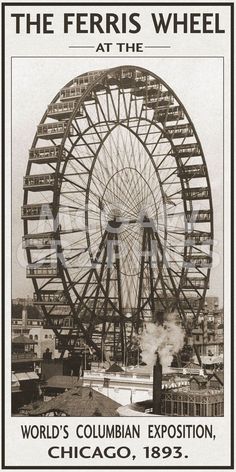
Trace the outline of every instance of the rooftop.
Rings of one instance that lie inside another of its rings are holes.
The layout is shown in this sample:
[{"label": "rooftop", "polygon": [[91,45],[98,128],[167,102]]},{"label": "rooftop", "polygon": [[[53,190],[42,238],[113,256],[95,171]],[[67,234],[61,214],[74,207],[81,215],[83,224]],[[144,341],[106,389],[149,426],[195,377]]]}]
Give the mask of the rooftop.
[{"label": "rooftop", "polygon": [[207,382],[207,378],[204,377],[199,375],[194,375],[194,376],[190,378],[190,382],[192,382],[194,380],[198,383],[206,384]]},{"label": "rooftop", "polygon": [[37,408],[29,412],[29,415],[36,416],[48,415],[52,412],[59,412],[65,414],[66,416],[77,417],[86,416],[90,417],[97,416],[118,416],[116,411],[120,406],[120,404],[112,400],[106,396],[96,391],[89,387],[81,387],[81,386],[72,389],[56,397],[49,401],[43,403]]},{"label": "rooftop", "polygon": [[16,344],[22,344],[27,345],[38,344],[37,341],[35,341],[23,335],[18,335],[20,336],[15,337],[12,339],[12,343],[13,345]]},{"label": "rooftop", "polygon": [[211,380],[214,376],[217,379],[221,386],[222,385],[223,387],[224,383],[224,372],[222,371],[215,371],[209,376],[209,380]]},{"label": "rooftop", "polygon": [[58,376],[53,376],[48,379],[46,383],[46,387],[50,388],[54,388],[69,389],[82,385],[82,381],[77,378],[79,377],[74,376],[56,375]]},{"label": "rooftop", "polygon": [[107,373],[114,372],[124,372],[124,369],[122,367],[115,363],[113,363],[106,371]]}]

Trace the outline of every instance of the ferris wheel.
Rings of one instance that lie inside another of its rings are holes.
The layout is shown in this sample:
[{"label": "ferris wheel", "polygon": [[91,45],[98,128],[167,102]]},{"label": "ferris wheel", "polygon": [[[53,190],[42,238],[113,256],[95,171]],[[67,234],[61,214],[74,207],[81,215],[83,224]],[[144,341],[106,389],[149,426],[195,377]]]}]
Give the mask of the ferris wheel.
[{"label": "ferris wheel", "polygon": [[89,72],[76,77],[63,87],[49,105],[38,127],[30,150],[24,183],[24,198],[22,210],[24,229],[23,245],[26,251],[28,263],[26,274],[34,282],[34,304],[41,306],[48,327],[53,329],[59,341],[62,353],[75,350],[81,338],[101,357],[104,345],[109,346],[113,356],[121,355],[124,361],[126,351],[131,348],[133,335],[141,331],[144,323],[159,320],[163,313],[177,311],[186,329],[198,319],[209,283],[213,244],[213,214],[210,183],[202,147],[193,124],[186,110],[172,89],[160,78],[150,71],[134,66],[121,66],[110,69]]}]

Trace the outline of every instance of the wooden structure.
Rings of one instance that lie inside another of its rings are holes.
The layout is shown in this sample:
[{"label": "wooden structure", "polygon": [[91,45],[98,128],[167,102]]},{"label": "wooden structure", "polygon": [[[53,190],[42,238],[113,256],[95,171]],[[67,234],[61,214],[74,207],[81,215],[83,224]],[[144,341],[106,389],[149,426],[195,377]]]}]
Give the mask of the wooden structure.
[{"label": "wooden structure", "polygon": [[47,402],[43,403],[33,411],[28,412],[30,416],[70,416],[74,417],[83,416],[118,416],[116,411],[120,404],[110,399],[104,395],[88,387],[77,387],[58,396]]}]

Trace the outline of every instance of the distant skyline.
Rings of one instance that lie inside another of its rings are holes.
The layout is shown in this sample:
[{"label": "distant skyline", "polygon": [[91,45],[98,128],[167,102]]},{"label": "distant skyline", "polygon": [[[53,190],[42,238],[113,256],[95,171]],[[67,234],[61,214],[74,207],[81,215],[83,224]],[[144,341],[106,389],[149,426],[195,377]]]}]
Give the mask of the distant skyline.
[{"label": "distant skyline", "polygon": [[[21,219],[21,207],[23,203],[23,177],[25,173],[28,159],[28,150],[31,146],[37,127],[48,105],[56,94],[68,81],[86,71],[130,63],[127,59],[116,60],[103,58],[91,60],[87,59],[77,60],[70,58],[61,59],[57,58],[18,58],[13,60],[12,81],[12,130],[13,134],[12,157],[12,298],[24,298],[33,296],[33,285],[31,280],[25,278],[25,255],[21,245],[23,226]],[[222,307],[223,301],[223,172],[223,91],[222,62],[216,58],[209,59],[205,58],[158,58],[150,60],[143,58],[135,59],[135,64],[146,68],[160,76],[175,92],[184,105],[193,122],[201,142],[207,162],[213,199],[214,219],[214,255],[208,296],[218,296]]]}]

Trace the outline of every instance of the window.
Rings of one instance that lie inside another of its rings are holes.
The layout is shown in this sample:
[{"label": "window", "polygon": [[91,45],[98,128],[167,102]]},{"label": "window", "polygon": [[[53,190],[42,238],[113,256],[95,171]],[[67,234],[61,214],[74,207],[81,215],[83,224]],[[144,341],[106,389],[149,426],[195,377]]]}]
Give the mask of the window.
[{"label": "window", "polygon": [[166,413],[171,413],[171,401],[167,400],[166,403]]},{"label": "window", "polygon": [[194,416],[194,405],[195,404],[191,403],[189,405],[189,416]]},{"label": "window", "polygon": [[200,404],[198,403],[196,403],[196,416],[200,416]]},{"label": "window", "polygon": [[38,336],[37,333],[34,337],[34,340],[38,340]]},{"label": "window", "polygon": [[109,388],[110,379],[108,378],[104,378],[103,387],[105,387]]},{"label": "window", "polygon": [[45,339],[49,338],[48,337],[47,333],[46,335],[45,333]]}]

